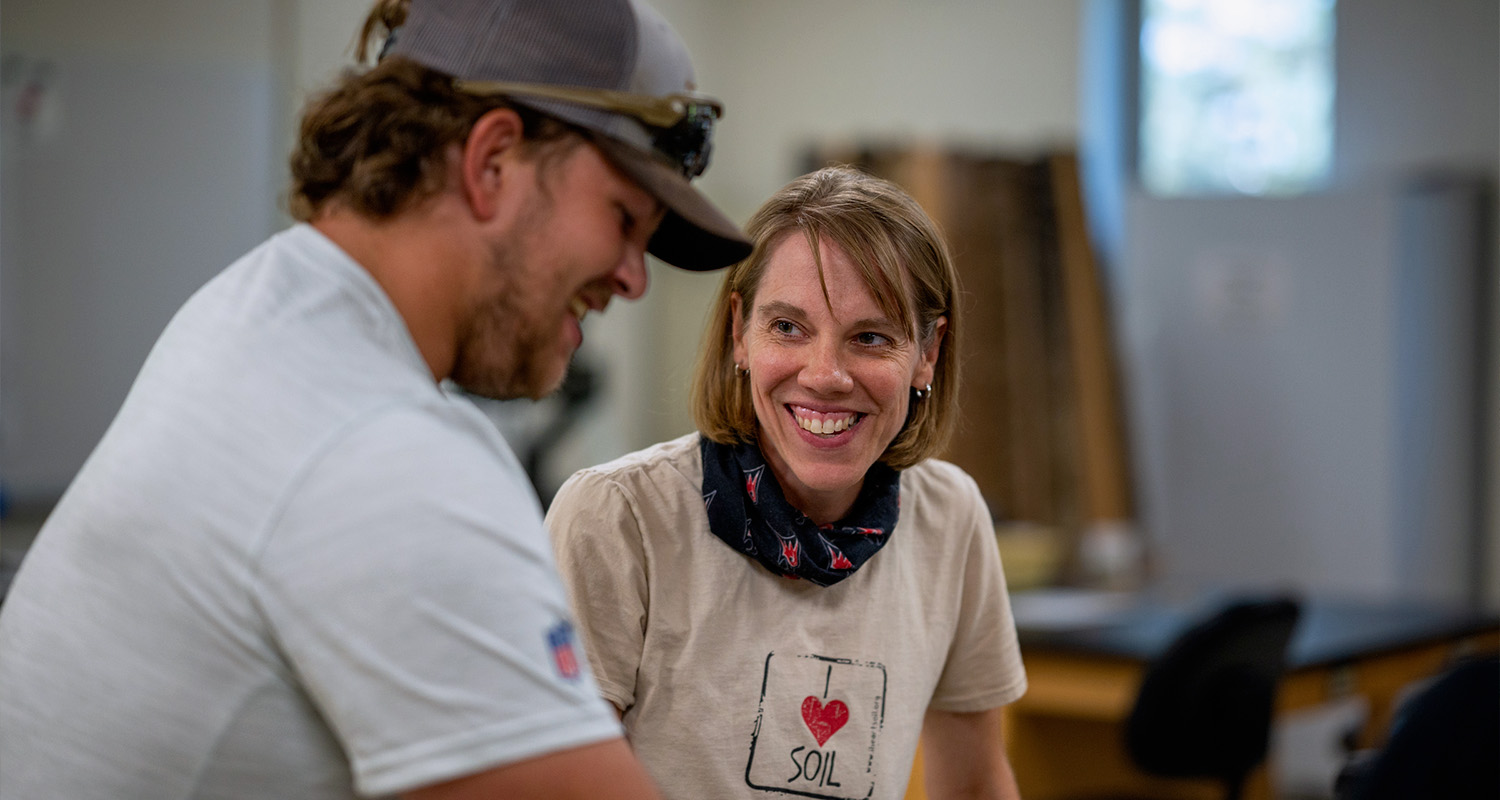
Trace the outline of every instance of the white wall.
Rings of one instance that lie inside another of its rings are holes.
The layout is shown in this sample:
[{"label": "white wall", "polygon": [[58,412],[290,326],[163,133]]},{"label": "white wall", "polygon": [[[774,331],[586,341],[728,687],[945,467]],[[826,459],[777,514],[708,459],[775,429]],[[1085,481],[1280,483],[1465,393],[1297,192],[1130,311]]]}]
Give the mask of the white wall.
[{"label": "white wall", "polygon": [[1033,152],[1049,144],[1072,142],[1076,136],[1079,4],[1070,0],[945,0],[917,3],[900,0],[763,0],[759,2],[721,2],[721,21],[701,58],[706,76],[722,78],[722,85],[709,85],[729,103],[720,141],[724,156],[704,183],[743,217],[799,170],[806,147],[834,140],[919,138]]},{"label": "white wall", "polygon": [[233,2],[194,2],[190,0],[135,0],[126,3],[103,0],[8,0],[0,9],[0,40],[7,52],[20,51],[51,55],[86,53],[100,56],[155,57],[168,61],[266,63],[272,42],[273,3],[268,0],[237,0]]},{"label": "white wall", "polygon": [[[1496,3],[1473,0],[1413,4],[1397,0],[1363,0],[1338,4],[1335,176],[1330,192],[1316,197],[1277,201],[1162,200],[1127,186],[1121,300],[1147,529],[1154,535],[1166,573],[1177,578],[1284,582],[1315,589],[1467,599],[1476,588],[1500,606],[1500,576],[1493,569],[1479,588],[1469,580],[1477,518],[1470,455],[1477,428],[1457,417],[1473,407],[1472,389],[1450,366],[1420,362],[1412,354],[1475,358],[1479,341],[1456,304],[1490,288],[1465,284],[1441,238],[1413,245],[1442,230],[1474,229],[1404,194],[1414,181],[1442,173],[1477,171],[1494,183],[1500,127],[1500,43]],[[1447,320],[1423,321],[1425,296],[1452,299]],[[1429,366],[1453,380],[1412,386]],[[1500,532],[1492,521],[1482,536],[1493,554]],[[1493,399],[1485,415],[1493,426],[1500,415]]]},{"label": "white wall", "polygon": [[[1337,67],[1341,76],[1359,76],[1341,86],[1336,101],[1340,125],[1337,134],[1337,179],[1344,184],[1378,184],[1400,174],[1430,169],[1480,169],[1495,175],[1498,153],[1496,74],[1500,72],[1500,10],[1492,0],[1427,0],[1418,4],[1396,0],[1347,0],[1340,4],[1341,25]],[[1500,272],[1492,275],[1490,296],[1488,440],[1485,596],[1488,606],[1500,610]],[[1493,203],[1494,225],[1489,232],[1492,251],[1500,247],[1500,203]]]},{"label": "white wall", "polygon": [[1500,139],[1497,120],[1497,29],[1500,5],[1492,0],[1344,0],[1337,5],[1336,67],[1339,79],[1336,97],[1335,182],[1341,186],[1378,184],[1396,175],[1426,168],[1496,170],[1496,144]]},{"label": "white wall", "polygon": [[[278,178],[275,130],[279,116],[270,0],[217,4],[178,0],[120,4],[79,0],[7,0],[0,23],[8,72],[0,188],[3,193],[0,338],[0,467],[9,491],[22,500],[55,497],[103,433],[161,327],[194,288],[272,231]],[[36,114],[18,110],[18,93],[32,76],[42,76]]]},{"label": "white wall", "polygon": [[1294,199],[1165,200],[1135,196],[1130,203],[1127,317],[1146,516],[1162,576],[1178,581],[1286,585],[1306,590],[1386,597],[1399,595],[1461,602],[1470,598],[1467,554],[1474,526],[1472,413],[1473,316],[1461,312],[1474,276],[1460,242],[1474,227],[1453,197],[1392,187],[1383,191],[1340,192]]}]

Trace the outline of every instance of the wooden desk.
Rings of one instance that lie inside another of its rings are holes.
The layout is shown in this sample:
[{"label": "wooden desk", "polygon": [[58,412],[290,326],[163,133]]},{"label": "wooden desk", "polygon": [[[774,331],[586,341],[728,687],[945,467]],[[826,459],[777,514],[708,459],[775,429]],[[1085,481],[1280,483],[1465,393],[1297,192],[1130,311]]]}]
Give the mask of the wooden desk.
[{"label": "wooden desk", "polygon": [[[1213,783],[1156,780],[1135,770],[1122,746],[1120,726],[1134,702],[1145,664],[1171,642],[1180,630],[1225,599],[1207,596],[1188,601],[1141,598],[1111,611],[1095,624],[1058,626],[1027,617],[1020,602],[1017,623],[1030,686],[1025,697],[1006,709],[1005,734],[1010,757],[1026,800],[1046,800],[1122,791],[1167,800],[1217,799],[1223,794]],[[1410,683],[1435,674],[1462,655],[1500,650],[1500,619],[1460,609],[1402,603],[1374,603],[1315,598],[1306,600],[1288,652],[1289,671],[1277,693],[1278,714],[1356,695],[1366,698],[1371,712],[1360,738],[1373,746],[1387,728],[1399,692]],[[1248,785],[1245,800],[1269,800],[1275,796],[1263,768]],[[917,787],[922,769],[918,762],[908,800],[926,797]]]}]

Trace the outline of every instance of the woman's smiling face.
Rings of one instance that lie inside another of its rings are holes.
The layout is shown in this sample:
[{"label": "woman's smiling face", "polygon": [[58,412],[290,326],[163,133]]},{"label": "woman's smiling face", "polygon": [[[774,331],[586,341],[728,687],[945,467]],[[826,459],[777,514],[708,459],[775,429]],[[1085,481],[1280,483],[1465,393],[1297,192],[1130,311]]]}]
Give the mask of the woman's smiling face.
[{"label": "woman's smiling face", "polygon": [[809,241],[795,230],[774,247],[753,298],[753,308],[746,308],[740,295],[732,297],[734,360],[747,369],[761,450],[791,504],[820,524],[841,519],[857,497],[866,473],[901,430],[907,416],[910,390],[930,384],[946,321],[940,319],[930,342],[918,342],[916,334],[885,314],[855,264],[834,242],[822,240],[819,253],[829,296],[825,298]]}]

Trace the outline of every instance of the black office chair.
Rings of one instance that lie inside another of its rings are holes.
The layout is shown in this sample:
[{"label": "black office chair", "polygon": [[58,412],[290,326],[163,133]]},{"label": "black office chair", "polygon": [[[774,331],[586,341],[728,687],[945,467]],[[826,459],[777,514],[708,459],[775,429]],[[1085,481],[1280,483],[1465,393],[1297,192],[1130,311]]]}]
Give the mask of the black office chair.
[{"label": "black office chair", "polygon": [[1384,747],[1355,759],[1341,772],[1334,794],[1340,800],[1492,800],[1500,795],[1500,656],[1492,655],[1458,663],[1405,703],[1397,714]]},{"label": "black office chair", "polygon": [[1225,785],[1227,800],[1240,799],[1246,778],[1266,757],[1277,685],[1284,672],[1287,646],[1300,613],[1299,602],[1285,597],[1236,601],[1180,634],[1165,652],[1149,664],[1123,734],[1126,751],[1139,769],[1156,777],[1214,779]]}]

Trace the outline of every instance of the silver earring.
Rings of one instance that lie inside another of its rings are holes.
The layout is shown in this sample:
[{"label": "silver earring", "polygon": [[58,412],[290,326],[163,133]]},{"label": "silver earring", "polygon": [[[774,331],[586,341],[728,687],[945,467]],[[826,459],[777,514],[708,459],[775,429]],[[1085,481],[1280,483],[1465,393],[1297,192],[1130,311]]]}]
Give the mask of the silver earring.
[{"label": "silver earring", "polygon": [[749,373],[749,368],[742,368],[738,362],[734,362],[734,369],[737,377],[747,377]]},{"label": "silver earring", "polygon": [[932,393],[932,385],[929,383],[925,385],[925,389],[913,389],[914,394],[916,399],[920,401],[926,399]]}]

